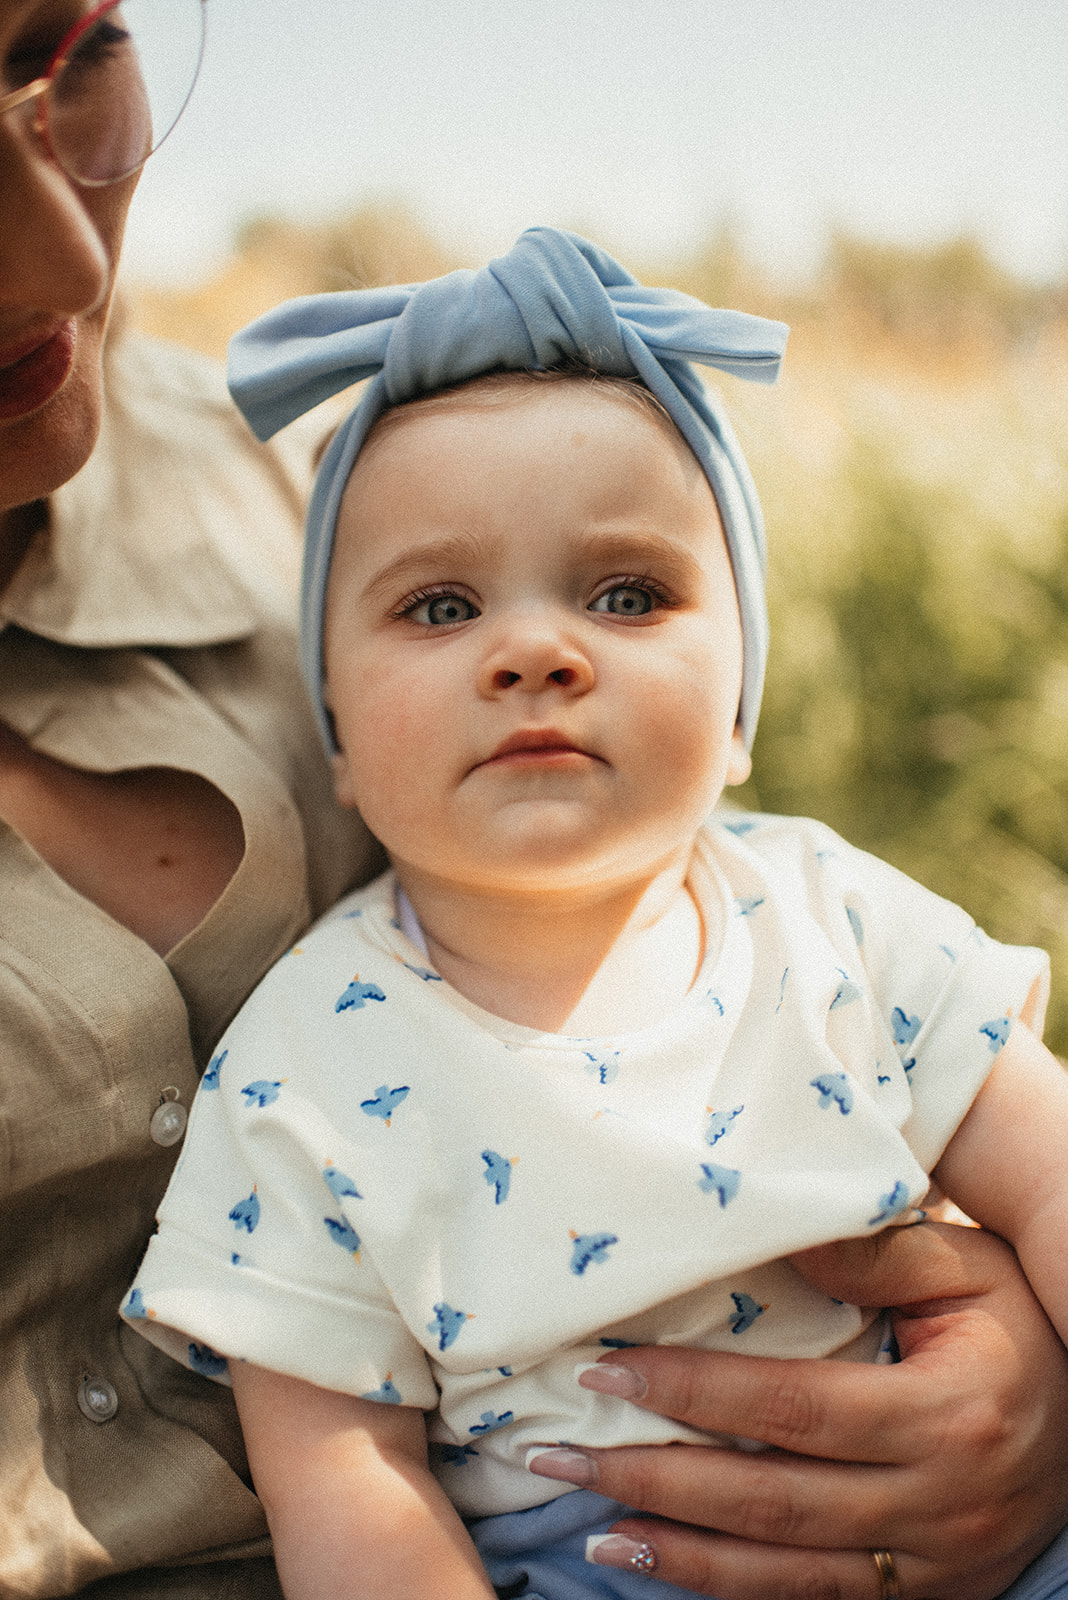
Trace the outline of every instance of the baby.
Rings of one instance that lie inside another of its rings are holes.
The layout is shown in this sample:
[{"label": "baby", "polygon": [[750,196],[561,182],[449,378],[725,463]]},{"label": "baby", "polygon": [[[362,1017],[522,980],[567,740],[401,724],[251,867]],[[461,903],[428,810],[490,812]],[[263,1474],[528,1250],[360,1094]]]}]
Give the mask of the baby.
[{"label": "baby", "polygon": [[289,1600],[460,1600],[502,1592],[552,1600],[638,1593],[648,1558],[617,1572],[606,1530],[624,1509],[552,1478],[552,1446],[709,1439],[597,1389],[596,1357],[628,1343],[665,1342],[762,1354],[877,1358],[883,1321],[808,1287],[784,1256],[908,1217],[934,1177],[972,1216],[1012,1241],[1061,1336],[1067,1336],[1068,1080],[1025,1023],[1042,1021],[1046,958],[988,940],[965,914],[810,821],[712,812],[724,789],[746,778],[766,653],[761,515],[735,436],[687,362],[773,379],[786,329],[635,283],[613,260],[575,236],[536,228],[490,268],[411,287],[320,297],[278,308],[234,342],[231,386],[262,436],[358,378],[378,374],[324,459],[309,516],[304,599],[304,666],[345,805],[356,806],[389,853],[392,871],[346,899],[271,971],[228,1031],[203,1080],[184,1151],[124,1317],[181,1361],[232,1384]]}]

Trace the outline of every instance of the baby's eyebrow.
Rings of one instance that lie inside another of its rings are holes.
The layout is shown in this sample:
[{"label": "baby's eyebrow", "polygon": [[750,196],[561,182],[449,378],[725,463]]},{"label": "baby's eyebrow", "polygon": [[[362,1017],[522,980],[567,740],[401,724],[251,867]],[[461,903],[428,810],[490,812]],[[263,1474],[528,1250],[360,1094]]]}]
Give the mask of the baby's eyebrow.
[{"label": "baby's eyebrow", "polygon": [[413,545],[373,574],[364,587],[364,598],[374,601],[384,592],[392,591],[431,569],[440,568],[461,567],[476,561],[485,553],[481,541],[471,535],[458,534]]},{"label": "baby's eyebrow", "polygon": [[637,569],[653,564],[660,570],[667,569],[678,580],[698,577],[702,566],[696,554],[683,542],[651,531],[609,531],[589,534],[576,544],[574,552],[575,564]]}]

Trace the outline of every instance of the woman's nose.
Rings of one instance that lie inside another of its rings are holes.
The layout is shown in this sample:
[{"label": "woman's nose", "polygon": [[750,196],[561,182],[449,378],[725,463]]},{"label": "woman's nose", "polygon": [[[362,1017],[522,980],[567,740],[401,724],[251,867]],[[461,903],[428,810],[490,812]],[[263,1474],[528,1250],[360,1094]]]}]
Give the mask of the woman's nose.
[{"label": "woman's nose", "polygon": [[529,618],[504,628],[485,658],[480,669],[480,691],[490,697],[515,689],[530,694],[562,691],[571,696],[585,693],[593,686],[595,675],[591,660],[581,645],[562,630],[548,623]]},{"label": "woman's nose", "polygon": [[78,189],[50,159],[32,130],[22,124],[17,111],[0,120],[0,215],[7,219],[0,231],[0,308],[68,316],[90,312],[107,294],[111,269],[106,248]]}]

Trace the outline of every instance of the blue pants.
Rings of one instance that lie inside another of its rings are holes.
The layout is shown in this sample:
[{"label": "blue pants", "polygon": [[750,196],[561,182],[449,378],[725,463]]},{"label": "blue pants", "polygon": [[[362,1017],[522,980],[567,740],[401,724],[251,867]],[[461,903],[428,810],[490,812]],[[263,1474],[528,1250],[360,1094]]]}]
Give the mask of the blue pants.
[{"label": "blue pants", "polygon": [[[630,1513],[629,1507],[582,1489],[525,1511],[484,1518],[469,1524],[469,1530],[494,1586],[511,1600],[643,1600],[695,1600],[693,1593],[640,1574],[590,1564],[584,1559],[587,1536],[606,1533],[612,1524]],[[1001,1600],[1068,1600],[1068,1528],[1003,1595]]]}]

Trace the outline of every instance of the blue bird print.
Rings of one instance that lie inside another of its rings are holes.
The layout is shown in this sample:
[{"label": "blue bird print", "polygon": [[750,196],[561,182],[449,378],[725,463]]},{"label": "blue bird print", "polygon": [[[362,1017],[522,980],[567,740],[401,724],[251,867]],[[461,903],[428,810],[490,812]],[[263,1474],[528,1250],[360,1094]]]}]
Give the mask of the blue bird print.
[{"label": "blue bird print", "polygon": [[455,1342],[465,1323],[473,1314],[454,1309],[445,1302],[433,1305],[434,1320],[427,1325],[427,1331],[437,1336],[439,1351],[443,1352]]},{"label": "blue bird print", "polygon": [[324,1216],[323,1221],[331,1237],[335,1242],[358,1260],[361,1240],[347,1219],[338,1219]]},{"label": "blue bird print", "polygon": [[731,1130],[734,1121],[744,1110],[744,1104],[738,1106],[727,1112],[718,1112],[709,1106],[705,1108],[709,1118],[705,1131],[705,1140],[712,1147]]},{"label": "blue bird print", "polygon": [[234,1223],[235,1228],[239,1230],[243,1227],[249,1235],[254,1231],[260,1219],[261,1209],[255,1185],[253,1190],[247,1198],[236,1203],[228,1213],[228,1219]]},{"label": "blue bird print", "polygon": [[431,969],[407,962],[401,963],[411,972],[426,982],[438,982],[442,981],[440,975]]},{"label": "blue bird print", "polygon": [[868,1226],[872,1227],[899,1215],[908,1208],[908,1188],[902,1180],[897,1180],[890,1192],[881,1196],[878,1202],[879,1209],[876,1216],[868,1220]]},{"label": "blue bird print", "polygon": [[469,1427],[468,1432],[473,1435],[484,1435],[509,1425],[514,1419],[514,1411],[510,1410],[497,1414],[490,1410],[486,1410],[481,1413],[480,1421]]},{"label": "blue bird print", "polygon": [[997,1054],[1005,1044],[1011,1031],[1012,1022],[1010,1017],[1007,1015],[986,1023],[979,1028],[980,1034],[986,1036],[991,1053]]},{"label": "blue bird print", "polygon": [[449,1443],[431,1444],[431,1450],[436,1454],[439,1461],[443,1464],[460,1466],[465,1465],[469,1456],[477,1457],[479,1453],[470,1442],[461,1446]]},{"label": "blue bird print", "polygon": [[610,1247],[618,1242],[618,1236],[606,1233],[601,1233],[578,1235],[571,1229],[572,1251],[570,1270],[575,1275],[583,1275],[591,1263],[603,1264],[607,1259],[607,1252]]},{"label": "blue bird print", "polygon": [[625,1339],[603,1336],[598,1340],[603,1347],[615,1349],[635,1348],[639,1347],[636,1341],[630,1341]]},{"label": "blue bird print", "polygon": [[615,1080],[619,1073],[619,1058],[621,1054],[621,1050],[616,1050],[606,1057],[602,1057],[588,1051],[584,1052],[589,1064],[583,1069],[587,1074],[596,1078],[601,1085],[609,1085]]},{"label": "blue bird print", "polygon": [[862,920],[858,912],[852,907],[847,905],[845,909],[857,946],[862,946],[864,942],[864,932]]},{"label": "blue bird print", "polygon": [[402,1396],[399,1390],[392,1381],[391,1373],[387,1373],[386,1378],[379,1388],[362,1394],[360,1398],[370,1401],[386,1404],[402,1404]]},{"label": "blue bird print", "polygon": [[854,1002],[862,996],[862,989],[839,967],[839,973],[842,980],[834,997],[831,1002],[829,1010],[834,1010]]},{"label": "blue bird print", "polygon": [[187,1351],[188,1362],[192,1370],[204,1376],[217,1377],[227,1371],[228,1364],[226,1358],[221,1356],[208,1345],[190,1341]]},{"label": "blue bird print", "polygon": [[513,1167],[518,1158],[505,1158],[495,1151],[487,1149],[481,1152],[481,1160],[486,1163],[486,1170],[483,1174],[484,1181],[495,1190],[495,1204],[499,1206],[508,1198]]},{"label": "blue bird print", "polygon": [[737,914],[744,917],[753,915],[758,908],[764,904],[765,896],[736,896]]},{"label": "blue bird print", "polygon": [[767,1305],[759,1305],[749,1294],[730,1292],[736,1309],[729,1317],[731,1332],[736,1335],[746,1332],[767,1309]]},{"label": "blue bird print", "polygon": [[400,1105],[410,1092],[410,1086],[401,1086],[391,1089],[386,1085],[381,1085],[376,1089],[374,1097],[361,1101],[360,1106],[367,1116],[377,1117],[383,1120],[386,1126],[390,1126],[393,1111]]},{"label": "blue bird print", "polygon": [[721,1000],[710,988],[704,998],[702,1003],[710,1005],[716,1012],[717,1016],[723,1017],[725,1013],[725,1009]]},{"label": "blue bird print", "polygon": [[754,819],[743,818],[736,821],[724,821],[723,825],[725,829],[738,837],[743,837],[754,830],[758,825]]},{"label": "blue bird print", "polygon": [[718,1194],[721,1208],[725,1208],[730,1201],[734,1199],[739,1190],[741,1175],[740,1171],[713,1164],[701,1163],[701,1169],[703,1176],[698,1182],[698,1187],[706,1194]]},{"label": "blue bird print", "polygon": [[922,1020],[916,1015],[908,1015],[901,1007],[894,1007],[891,1016],[891,1029],[895,1043],[899,1046],[905,1046],[912,1043],[920,1030]]},{"label": "blue bird print", "polygon": [[810,1086],[816,1088],[819,1094],[819,1104],[821,1109],[829,1109],[832,1104],[837,1104],[842,1115],[848,1115],[853,1107],[853,1094],[846,1073],[825,1073],[810,1081]]},{"label": "blue bird print", "polygon": [[384,991],[376,984],[359,981],[359,975],[355,974],[352,980],[335,1004],[335,1014],[350,1009],[363,1009],[368,999],[381,1002],[386,998]]},{"label": "blue bird print", "polygon": [[213,1091],[218,1089],[220,1084],[220,1070],[225,1061],[229,1050],[225,1049],[212,1057],[201,1081],[201,1087],[206,1091]]},{"label": "blue bird print", "polygon": [[153,1314],[145,1304],[141,1288],[133,1288],[130,1293],[123,1310],[126,1317],[133,1319],[149,1319]]},{"label": "blue bird print", "polygon": [[246,1099],[247,1106],[251,1108],[257,1106],[262,1108],[277,1101],[280,1089],[286,1080],[256,1080],[243,1088],[240,1092]]},{"label": "blue bird print", "polygon": [[333,1164],[329,1164],[322,1172],[323,1178],[334,1197],[339,1201],[347,1197],[362,1198],[352,1179]]}]

